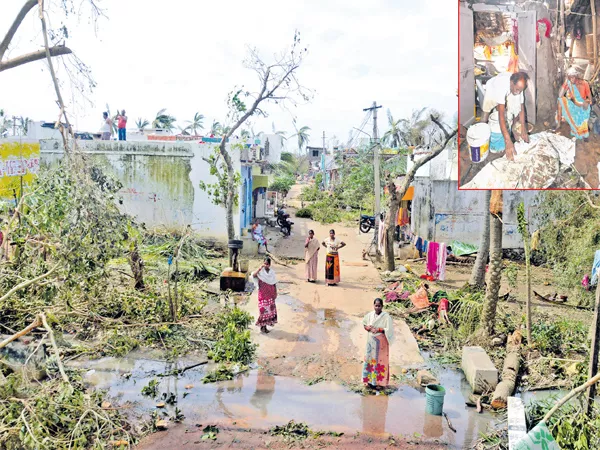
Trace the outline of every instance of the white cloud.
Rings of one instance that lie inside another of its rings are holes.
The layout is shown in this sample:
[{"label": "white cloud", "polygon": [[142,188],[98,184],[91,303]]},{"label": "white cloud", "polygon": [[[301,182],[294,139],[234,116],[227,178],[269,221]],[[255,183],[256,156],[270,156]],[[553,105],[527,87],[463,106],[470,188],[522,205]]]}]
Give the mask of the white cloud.
[{"label": "white cloud", "polygon": [[[236,85],[254,86],[256,82],[254,74],[241,66],[248,45],[258,48],[266,58],[290,44],[295,27],[301,31],[303,43],[309,47],[309,55],[300,72],[302,82],[317,92],[314,101],[295,110],[299,124],[312,127],[313,144],[319,143],[323,131],[344,141],[352,127],[359,126],[364,116],[362,109],[374,100],[391,110],[396,118],[410,115],[411,110],[429,106],[443,110],[450,118],[456,110],[457,58],[458,35],[456,3],[440,0],[425,0],[418,2],[383,0],[309,0],[302,2],[263,0],[252,2],[225,0],[210,3],[186,0],[175,0],[160,4],[138,0],[103,0],[109,20],[100,20],[97,34],[84,18],[79,23],[67,22],[70,32],[68,43],[91,68],[98,85],[92,95],[94,107],[74,108],[75,122],[79,129],[97,130],[106,102],[113,108],[125,108],[131,118],[143,117],[151,119],[159,109],[165,108],[183,122],[197,111],[205,115],[207,126],[213,119],[224,120],[226,94]],[[30,117],[36,120],[54,120],[58,112],[54,101],[55,95],[43,62],[0,73],[0,106],[11,113]],[[19,43],[12,55],[39,47],[42,43],[36,14],[30,14],[19,33]],[[254,120],[254,129],[270,131],[272,121],[280,129],[293,132],[290,114],[273,105],[268,108],[270,118]],[[18,2],[3,6],[4,13],[0,19],[0,35],[7,29],[19,8]],[[71,104],[76,97],[69,93],[64,95]]]}]

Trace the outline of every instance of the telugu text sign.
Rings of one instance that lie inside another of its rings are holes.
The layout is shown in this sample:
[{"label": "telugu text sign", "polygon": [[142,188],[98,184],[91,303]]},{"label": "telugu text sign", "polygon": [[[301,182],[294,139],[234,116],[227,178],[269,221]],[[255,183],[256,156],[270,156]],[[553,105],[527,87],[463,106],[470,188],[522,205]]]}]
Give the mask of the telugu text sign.
[{"label": "telugu text sign", "polygon": [[21,182],[24,186],[30,184],[37,175],[40,165],[40,143],[0,142],[0,198],[13,198],[20,195],[20,190]]}]

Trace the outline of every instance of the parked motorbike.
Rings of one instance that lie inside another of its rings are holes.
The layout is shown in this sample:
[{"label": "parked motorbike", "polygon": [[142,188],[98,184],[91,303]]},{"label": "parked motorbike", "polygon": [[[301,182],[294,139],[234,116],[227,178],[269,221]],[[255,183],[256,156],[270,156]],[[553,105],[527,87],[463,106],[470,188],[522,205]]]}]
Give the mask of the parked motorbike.
[{"label": "parked motorbike", "polygon": [[286,213],[284,209],[280,208],[277,212],[277,223],[281,228],[285,223],[285,221],[289,219],[290,215]]},{"label": "parked motorbike", "polygon": [[294,223],[290,220],[290,216],[282,209],[277,210],[277,222],[284,236],[289,236],[291,233],[291,228]]},{"label": "parked motorbike", "polygon": [[364,233],[368,233],[371,229],[375,227],[375,216],[361,215],[360,223],[359,227],[361,232]]}]

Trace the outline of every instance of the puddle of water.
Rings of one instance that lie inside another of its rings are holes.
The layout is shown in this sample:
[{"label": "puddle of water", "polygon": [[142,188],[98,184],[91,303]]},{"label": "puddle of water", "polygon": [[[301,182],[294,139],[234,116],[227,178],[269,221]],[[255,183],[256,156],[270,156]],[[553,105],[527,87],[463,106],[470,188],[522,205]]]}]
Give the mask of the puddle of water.
[{"label": "puddle of water", "polygon": [[[179,378],[172,377],[160,378],[159,397],[164,393],[174,393],[178,400],[177,407],[184,411],[186,425],[216,423],[261,429],[283,424],[292,419],[309,424],[312,428],[349,433],[359,432],[377,435],[389,433],[428,440],[438,439],[456,448],[467,448],[494,419],[489,413],[477,414],[473,408],[466,408],[464,401],[470,391],[468,384],[460,372],[446,370],[438,375],[440,382],[446,389],[444,408],[458,433],[450,431],[443,417],[431,416],[425,413],[425,394],[422,390],[403,385],[391,396],[362,396],[348,391],[338,384],[326,382],[307,387],[300,379],[272,376],[258,369],[241,375],[230,381],[210,384],[201,384],[205,370],[192,369]],[[105,358],[93,361],[80,361],[73,365],[90,368],[84,378],[96,387],[108,390],[110,396],[118,398],[120,403],[131,402],[136,409],[147,414],[154,409],[157,401],[141,395],[142,388],[158,374],[173,370],[176,365],[130,356],[125,358]],[[166,410],[172,415],[175,406],[167,406]],[[191,362],[179,362],[176,366],[181,367]],[[122,377],[126,373],[132,374],[129,379]],[[195,387],[184,389],[189,384]]]}]

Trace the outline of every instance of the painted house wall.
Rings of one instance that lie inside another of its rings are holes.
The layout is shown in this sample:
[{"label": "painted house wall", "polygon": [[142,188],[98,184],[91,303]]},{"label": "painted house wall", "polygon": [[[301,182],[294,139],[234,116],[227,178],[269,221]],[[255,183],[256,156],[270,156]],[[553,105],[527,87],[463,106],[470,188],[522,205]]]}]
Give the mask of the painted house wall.
[{"label": "painted house wall", "polygon": [[[95,162],[116,176],[123,185],[119,193],[123,202],[122,209],[150,227],[162,226],[173,227],[182,227],[189,224],[198,234],[221,239],[227,239],[227,229],[225,207],[213,205],[207,193],[199,188],[199,182],[212,183],[218,181],[210,173],[210,166],[203,160],[212,153],[214,144],[200,144],[193,142],[172,142],[150,141],[125,142],[111,141],[79,141],[80,146],[84,152],[92,155]],[[50,165],[57,162],[63,156],[62,145],[57,141],[45,140],[40,143],[42,164]],[[241,228],[240,207],[234,209],[234,223],[238,232]],[[234,159],[235,170],[240,171],[240,162]],[[240,191],[240,200],[244,193]]]}]

